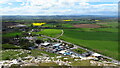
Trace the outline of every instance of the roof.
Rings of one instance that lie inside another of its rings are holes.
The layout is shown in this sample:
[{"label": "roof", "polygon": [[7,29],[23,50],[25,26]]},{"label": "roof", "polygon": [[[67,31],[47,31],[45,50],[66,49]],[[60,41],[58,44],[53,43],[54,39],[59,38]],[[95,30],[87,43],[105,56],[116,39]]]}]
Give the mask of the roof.
[{"label": "roof", "polygon": [[92,55],[95,56],[101,56],[101,55],[97,53],[93,53]]},{"label": "roof", "polygon": [[58,53],[60,53],[64,54],[66,51],[67,50],[63,50]]},{"label": "roof", "polygon": [[62,43],[56,43],[58,44],[54,44],[53,46],[58,46]]},{"label": "roof", "polygon": [[19,24],[17,25],[15,26],[17,27],[25,27],[27,25]]},{"label": "roof", "polygon": [[46,42],[44,43],[41,44],[43,45],[47,45],[51,43]]}]

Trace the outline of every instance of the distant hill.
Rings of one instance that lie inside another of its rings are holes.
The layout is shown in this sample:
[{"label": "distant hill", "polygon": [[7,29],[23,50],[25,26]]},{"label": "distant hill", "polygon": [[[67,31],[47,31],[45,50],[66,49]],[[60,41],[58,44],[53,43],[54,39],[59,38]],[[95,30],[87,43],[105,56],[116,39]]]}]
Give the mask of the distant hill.
[{"label": "distant hill", "polygon": [[11,15],[13,16],[8,15],[10,16],[2,16],[2,20],[7,20],[5,19],[10,20],[43,20],[47,19],[45,20],[59,19],[84,19],[82,18],[87,19],[106,19],[113,18],[117,18],[117,16],[108,16],[94,15],[61,15],[47,16],[34,16],[20,15],[22,16],[18,15],[13,15],[15,16]]}]

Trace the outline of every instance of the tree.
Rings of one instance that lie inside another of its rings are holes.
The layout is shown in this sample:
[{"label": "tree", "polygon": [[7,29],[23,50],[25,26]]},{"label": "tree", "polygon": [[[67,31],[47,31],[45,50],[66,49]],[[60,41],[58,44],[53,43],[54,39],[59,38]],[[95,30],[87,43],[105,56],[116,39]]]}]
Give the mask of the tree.
[{"label": "tree", "polygon": [[5,37],[2,37],[2,44],[7,43],[9,43],[9,38]]},{"label": "tree", "polygon": [[35,41],[36,43],[37,44],[43,43],[43,40],[37,40]]},{"label": "tree", "polygon": [[28,48],[34,46],[34,43],[30,43],[29,40],[25,39],[20,39],[20,44],[23,49],[30,49]]},{"label": "tree", "polygon": [[67,45],[71,48],[75,47],[71,44]]},{"label": "tree", "polygon": [[59,24],[57,25],[55,26],[57,27],[61,27],[63,26]]},{"label": "tree", "polygon": [[14,37],[18,38],[21,36],[17,35]]}]

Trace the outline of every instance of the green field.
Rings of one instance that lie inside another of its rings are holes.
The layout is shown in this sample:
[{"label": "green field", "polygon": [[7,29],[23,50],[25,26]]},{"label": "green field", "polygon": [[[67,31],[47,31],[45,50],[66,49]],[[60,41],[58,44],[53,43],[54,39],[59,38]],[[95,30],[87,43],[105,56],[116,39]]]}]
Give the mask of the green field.
[{"label": "green field", "polygon": [[90,49],[98,52],[108,56],[112,57],[116,59],[118,59],[118,41],[117,43],[118,39],[118,35],[117,37],[118,33],[116,32],[105,32],[99,31],[101,32],[91,31],[81,31],[77,29],[78,30],[64,29],[64,35],[60,38],[62,39],[69,42],[82,46],[86,47]]},{"label": "green field", "polygon": [[56,37],[61,34],[62,31],[58,29],[43,29],[42,31],[38,32],[31,32],[34,34],[41,34],[46,35],[52,37]]},{"label": "green field", "polygon": [[62,27],[75,27],[71,24],[62,24]]},{"label": "green field", "polygon": [[83,31],[83,32],[87,31],[92,32],[118,32],[118,28],[77,28],[75,29],[70,29],[72,30]]},{"label": "green field", "polygon": [[1,35],[4,37],[13,37],[17,35],[21,35],[23,33],[21,32],[10,32],[12,33],[6,33]]},{"label": "green field", "polygon": [[[106,26],[114,28],[118,26],[118,22],[116,21],[109,21],[107,22],[98,22],[97,24],[104,26]],[[100,23],[102,24],[99,24]]]},{"label": "green field", "polygon": [[97,31],[110,32],[118,32],[118,29],[116,28],[95,28],[97,29],[93,29],[93,31]]}]

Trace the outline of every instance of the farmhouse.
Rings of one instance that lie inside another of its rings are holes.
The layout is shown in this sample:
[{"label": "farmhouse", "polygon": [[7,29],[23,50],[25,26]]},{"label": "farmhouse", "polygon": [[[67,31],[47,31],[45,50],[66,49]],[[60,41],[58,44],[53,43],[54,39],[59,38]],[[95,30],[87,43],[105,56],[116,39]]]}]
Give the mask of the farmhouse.
[{"label": "farmhouse", "polygon": [[8,28],[20,27],[26,27],[26,25],[21,24],[17,24],[19,25],[8,26]]},{"label": "farmhouse", "polygon": [[26,25],[21,24],[17,24],[19,25],[16,25],[16,27],[26,27]]},{"label": "farmhouse", "polygon": [[46,42],[45,43],[41,43],[41,45],[46,46],[50,44],[51,43]]}]

